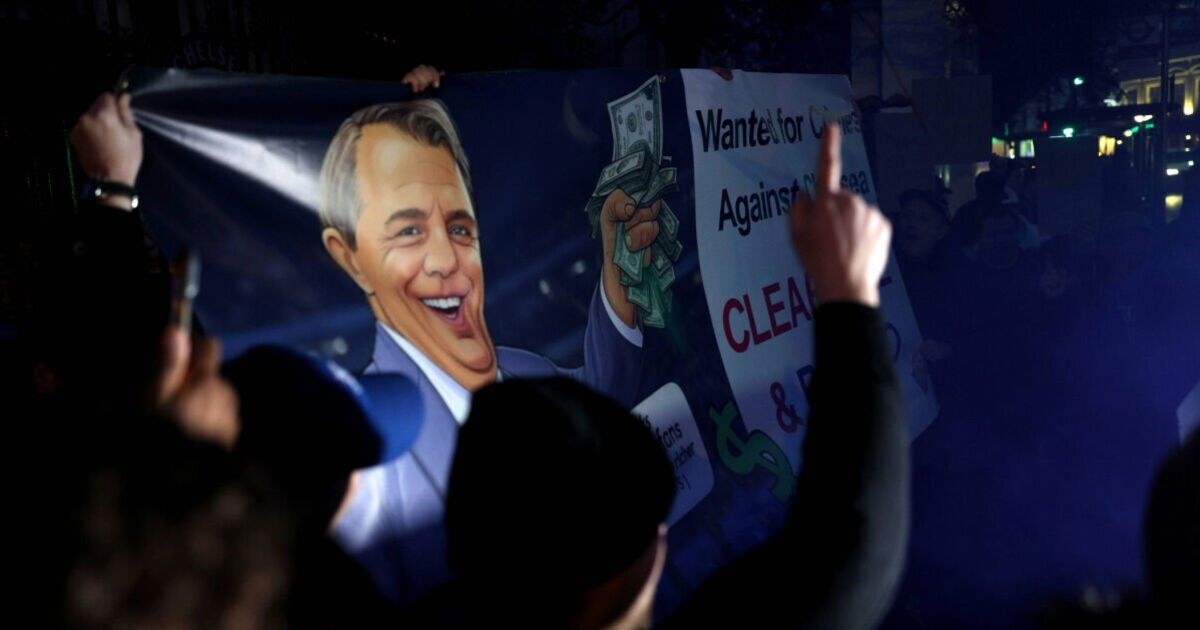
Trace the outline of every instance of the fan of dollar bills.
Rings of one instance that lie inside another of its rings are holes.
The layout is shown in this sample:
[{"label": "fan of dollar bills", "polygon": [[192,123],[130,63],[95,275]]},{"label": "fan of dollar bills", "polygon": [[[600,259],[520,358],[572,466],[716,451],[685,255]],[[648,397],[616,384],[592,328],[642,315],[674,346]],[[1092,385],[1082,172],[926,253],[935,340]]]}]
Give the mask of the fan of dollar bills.
[{"label": "fan of dollar bills", "polygon": [[675,279],[674,265],[683,250],[678,238],[679,220],[662,197],[677,188],[677,168],[661,166],[671,158],[662,155],[662,102],[658,75],[652,77],[634,91],[607,104],[613,139],[613,160],[601,172],[598,183],[586,206],[593,237],[598,233],[600,216],[605,200],[614,190],[620,189],[634,199],[638,208],[648,207],[656,201],[660,202],[658,237],[650,248],[650,265],[644,266],[644,251],[632,252],[626,247],[624,223],[617,226],[613,263],[621,270],[620,281],[626,288],[628,300],[638,307],[640,321],[645,326],[660,328],[665,327],[665,315],[672,307],[671,286]]}]

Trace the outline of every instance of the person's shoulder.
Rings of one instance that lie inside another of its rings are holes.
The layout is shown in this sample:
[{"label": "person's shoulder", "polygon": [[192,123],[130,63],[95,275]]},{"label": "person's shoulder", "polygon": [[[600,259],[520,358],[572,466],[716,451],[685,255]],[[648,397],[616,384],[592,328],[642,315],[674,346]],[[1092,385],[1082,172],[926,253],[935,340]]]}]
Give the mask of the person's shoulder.
[{"label": "person's shoulder", "polygon": [[287,611],[289,620],[297,625],[312,627],[331,627],[342,625],[362,628],[373,627],[398,627],[401,616],[400,611],[379,591],[366,570],[342,550],[334,541],[323,535],[308,533],[297,540],[293,556],[293,584],[289,594]]}]

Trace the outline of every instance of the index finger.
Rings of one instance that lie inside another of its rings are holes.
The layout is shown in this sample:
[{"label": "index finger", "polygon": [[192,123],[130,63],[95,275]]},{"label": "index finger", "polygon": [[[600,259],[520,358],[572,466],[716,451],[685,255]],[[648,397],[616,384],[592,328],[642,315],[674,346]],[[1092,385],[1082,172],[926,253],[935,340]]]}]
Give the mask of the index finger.
[{"label": "index finger", "polygon": [[204,377],[216,374],[219,370],[221,354],[221,345],[217,339],[210,337],[196,337],[193,342],[192,370],[195,377]]},{"label": "index finger", "polygon": [[122,122],[127,126],[132,127],[136,125],[134,116],[131,107],[131,96],[127,91],[120,96],[117,104],[118,108],[118,114]]},{"label": "index finger", "polygon": [[635,201],[626,193],[622,190],[618,188],[608,195],[604,203],[603,210],[604,214],[613,220],[621,222],[627,221],[633,216],[637,209]]},{"label": "index finger", "polygon": [[824,128],[818,160],[817,185],[816,194],[820,195],[836,193],[840,189],[841,169],[841,136],[840,127],[835,123],[830,123]]}]

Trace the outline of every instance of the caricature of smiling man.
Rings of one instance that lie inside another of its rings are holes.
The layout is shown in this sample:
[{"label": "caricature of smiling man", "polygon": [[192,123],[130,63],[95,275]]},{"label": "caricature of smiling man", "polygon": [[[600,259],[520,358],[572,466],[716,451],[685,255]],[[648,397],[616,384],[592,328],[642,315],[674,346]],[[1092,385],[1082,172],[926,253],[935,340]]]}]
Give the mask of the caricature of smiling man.
[{"label": "caricature of smiling man", "polygon": [[442,522],[445,492],[459,425],[468,415],[471,393],[496,379],[569,375],[629,405],[640,378],[642,335],[612,259],[617,224],[624,223],[629,250],[644,251],[656,239],[658,204],[639,209],[622,190],[613,191],[605,205],[601,228],[605,263],[592,301],[584,344],[585,366],[566,370],[529,351],[494,347],[484,317],[485,291],[478,226],[468,163],[451,118],[441,102],[429,99],[373,105],[358,111],[342,124],[327,151],[321,174],[322,239],[328,253],[364,293],[378,323],[370,372],[401,373],[418,383],[424,405],[424,426],[411,451],[400,459],[361,472],[348,503],[334,527],[333,536],[370,571],[383,592],[406,602],[447,578]]}]

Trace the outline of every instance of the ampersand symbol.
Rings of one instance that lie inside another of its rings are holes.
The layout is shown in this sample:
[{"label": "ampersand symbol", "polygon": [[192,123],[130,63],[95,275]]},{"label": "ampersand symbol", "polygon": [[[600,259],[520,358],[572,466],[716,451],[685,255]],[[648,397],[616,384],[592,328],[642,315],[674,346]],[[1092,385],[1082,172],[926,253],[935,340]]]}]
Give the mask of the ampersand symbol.
[{"label": "ampersand symbol", "polygon": [[786,398],[783,386],[780,383],[776,382],[771,385],[770,390],[772,400],[776,403],[777,421],[780,427],[785,431],[789,433],[795,432],[798,427],[804,424],[804,420],[796,412],[794,405],[786,404]]}]

